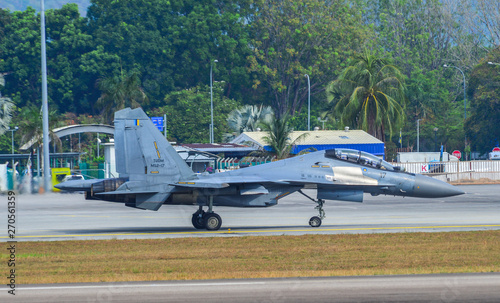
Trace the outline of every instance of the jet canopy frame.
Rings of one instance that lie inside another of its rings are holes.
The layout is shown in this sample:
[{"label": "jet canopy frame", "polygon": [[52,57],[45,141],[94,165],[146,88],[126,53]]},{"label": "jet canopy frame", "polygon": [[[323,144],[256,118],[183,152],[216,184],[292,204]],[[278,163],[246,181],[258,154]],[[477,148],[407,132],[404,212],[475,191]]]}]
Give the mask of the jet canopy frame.
[{"label": "jet canopy frame", "polygon": [[397,171],[398,169],[382,159],[374,155],[361,151],[350,149],[333,149],[325,151],[325,157],[333,159],[336,159],[359,164],[370,167],[390,171]]}]

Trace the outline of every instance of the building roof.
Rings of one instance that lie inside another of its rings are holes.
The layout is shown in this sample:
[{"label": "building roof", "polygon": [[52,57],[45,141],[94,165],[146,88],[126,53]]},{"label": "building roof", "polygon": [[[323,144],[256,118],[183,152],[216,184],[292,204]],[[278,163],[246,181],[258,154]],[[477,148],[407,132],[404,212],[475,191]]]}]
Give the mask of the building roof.
[{"label": "building roof", "polygon": [[[310,134],[303,140],[296,145],[326,145],[367,144],[383,144],[383,142],[372,136],[364,131],[360,130],[319,130],[315,131],[294,131],[291,135],[291,139],[293,140],[306,132]],[[262,147],[267,146],[263,138],[268,133],[264,132],[244,132],[231,141],[231,143],[244,144],[247,142],[252,142]]]}]

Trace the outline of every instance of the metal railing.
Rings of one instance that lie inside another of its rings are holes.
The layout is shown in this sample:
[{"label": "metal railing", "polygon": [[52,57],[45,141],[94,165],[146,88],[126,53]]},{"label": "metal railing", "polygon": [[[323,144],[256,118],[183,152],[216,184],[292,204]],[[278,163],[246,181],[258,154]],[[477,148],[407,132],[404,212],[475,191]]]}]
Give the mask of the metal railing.
[{"label": "metal railing", "polygon": [[479,161],[461,161],[439,162],[416,162],[392,163],[392,165],[404,168],[407,172],[414,173],[425,174],[445,181],[452,182],[472,180],[490,179],[491,180],[500,180],[500,161],[492,160],[484,160]]}]

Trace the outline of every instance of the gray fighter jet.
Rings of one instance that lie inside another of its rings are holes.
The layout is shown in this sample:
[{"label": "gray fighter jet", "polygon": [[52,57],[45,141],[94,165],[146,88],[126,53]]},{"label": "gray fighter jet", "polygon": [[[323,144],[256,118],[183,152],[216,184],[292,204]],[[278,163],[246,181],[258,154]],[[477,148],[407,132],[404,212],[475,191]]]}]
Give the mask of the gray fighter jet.
[{"label": "gray fighter jet", "polygon": [[[142,109],[127,109],[115,112],[115,150],[116,166],[120,178],[66,181],[55,186],[61,190],[86,191],[86,199],[94,199],[124,203],[128,207],[157,211],[163,204],[177,204],[198,205],[199,209],[192,215],[192,224],[196,229],[218,230],[222,223],[221,217],[213,211],[214,206],[247,207],[267,207],[276,205],[279,200],[297,191],[317,204],[318,216],[313,216],[309,221],[310,226],[319,228],[325,216],[323,206],[326,200],[337,200],[355,202],[363,202],[363,193],[430,198],[445,197],[463,194],[462,190],[439,180],[416,174],[406,173],[377,157],[368,153],[347,149],[335,149],[315,152],[279,161],[236,170],[207,175],[196,175],[163,136]],[[307,195],[301,190],[305,188],[315,188],[317,193],[315,198]]]}]

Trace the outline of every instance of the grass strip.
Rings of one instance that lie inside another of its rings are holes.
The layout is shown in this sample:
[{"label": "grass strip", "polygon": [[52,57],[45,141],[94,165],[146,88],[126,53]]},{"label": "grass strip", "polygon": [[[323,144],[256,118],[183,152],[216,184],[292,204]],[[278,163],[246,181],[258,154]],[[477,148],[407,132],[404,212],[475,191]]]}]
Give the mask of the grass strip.
[{"label": "grass strip", "polygon": [[[252,278],[318,276],[375,275],[486,272],[500,272],[500,231],[476,231],[472,232],[408,233],[281,236],[262,236],[127,240],[104,240],[37,242],[18,242],[16,271],[19,284],[89,282],[212,279]],[[1,260],[7,260],[9,255],[1,253]]]}]

